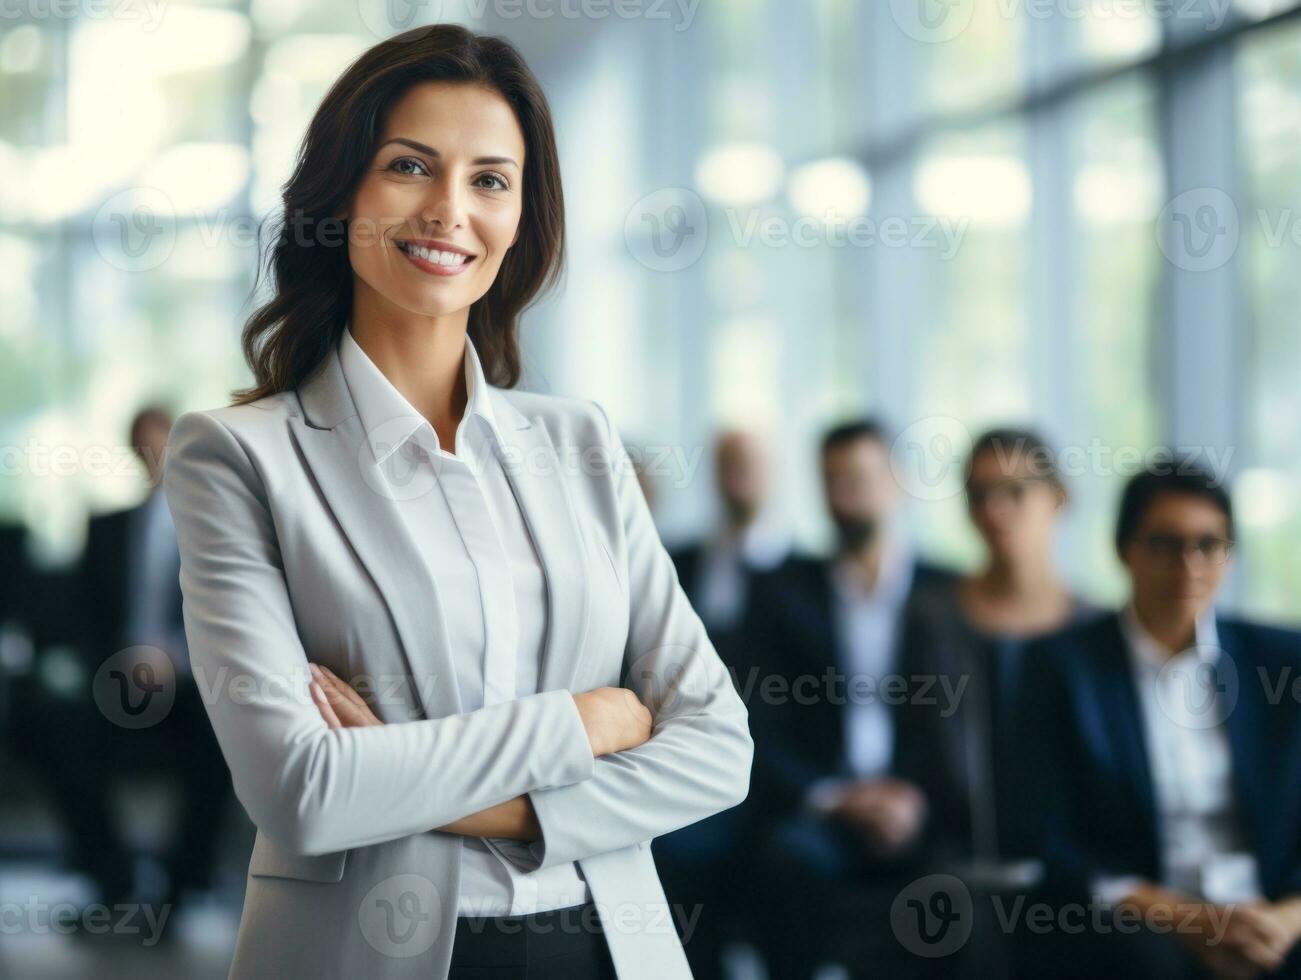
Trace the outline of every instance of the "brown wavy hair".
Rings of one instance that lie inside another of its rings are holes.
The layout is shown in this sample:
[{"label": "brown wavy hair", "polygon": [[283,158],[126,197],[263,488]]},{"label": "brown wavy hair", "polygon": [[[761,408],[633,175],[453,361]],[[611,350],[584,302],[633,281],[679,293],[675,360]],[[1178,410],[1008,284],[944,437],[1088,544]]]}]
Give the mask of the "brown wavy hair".
[{"label": "brown wavy hair", "polygon": [[442,24],[411,30],[376,45],[360,56],[330,88],[307,129],[292,176],[283,189],[283,203],[265,259],[266,271],[274,280],[275,295],[252,314],[242,329],[242,350],[254,376],[253,386],[232,392],[233,404],[244,404],[298,387],[320,366],[345,329],[353,301],[353,275],[348,256],[347,222],[335,216],[347,207],[377,149],[389,109],[414,85],[431,80],[482,84],[498,91],[513,108],[525,141],[524,197],[517,241],[505,256],[492,286],[470,309],[467,330],[490,384],[514,388],[521,374],[517,324],[522,311],[560,278],[564,260],[564,205],[551,111],[540,85],[516,49],[503,38],[476,34],[458,25]]}]

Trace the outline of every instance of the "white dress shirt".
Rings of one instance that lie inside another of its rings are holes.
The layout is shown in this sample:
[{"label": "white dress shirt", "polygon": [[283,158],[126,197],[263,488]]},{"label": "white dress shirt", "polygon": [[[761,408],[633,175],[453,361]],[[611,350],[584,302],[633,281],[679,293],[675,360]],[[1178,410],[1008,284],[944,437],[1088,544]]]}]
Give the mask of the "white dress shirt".
[{"label": "white dress shirt", "polygon": [[[499,454],[502,444],[488,396],[486,381],[471,339],[466,337],[464,363],[468,403],[455,435],[454,454],[443,449],[431,424],[417,412],[355,341],[349,328],[344,330],[339,353],[344,376],[371,444],[376,477],[400,493],[429,484],[424,507],[403,509],[410,531],[427,557],[446,625],[462,707],[467,711],[537,693],[538,671],[546,627],[544,572]],[[459,916],[519,915],[589,902],[590,892],[576,862],[526,873],[516,862],[532,859],[528,843],[506,839],[465,837],[457,908]]]},{"label": "white dress shirt", "polygon": [[[1246,901],[1261,897],[1256,860],[1248,849],[1234,799],[1232,758],[1221,710],[1202,701],[1211,689],[1199,673],[1211,669],[1222,655],[1213,610],[1197,621],[1195,646],[1171,656],[1141,625],[1131,604],[1120,616],[1141,711],[1158,819],[1158,834],[1165,873],[1161,885],[1215,903]],[[1115,903],[1131,892],[1140,879],[1127,876],[1107,877],[1095,881],[1095,894],[1104,902]]]},{"label": "white dress shirt", "polygon": [[[910,548],[895,536],[885,542],[878,579],[869,591],[842,557],[831,564],[834,615],[838,642],[838,669],[846,678],[842,691],[847,700],[844,712],[846,757],[844,763],[854,779],[876,779],[888,774],[894,754],[894,724],[890,705],[883,700],[880,685],[895,668],[903,605],[910,594],[916,563]],[[816,809],[824,810],[834,805],[845,785],[852,780],[829,777],[813,784],[807,802]]]}]

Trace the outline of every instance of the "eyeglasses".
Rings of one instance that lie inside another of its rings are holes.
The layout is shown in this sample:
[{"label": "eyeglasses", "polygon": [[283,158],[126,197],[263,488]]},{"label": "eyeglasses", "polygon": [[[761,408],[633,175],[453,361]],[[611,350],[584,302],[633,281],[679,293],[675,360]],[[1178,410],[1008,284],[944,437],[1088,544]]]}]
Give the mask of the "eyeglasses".
[{"label": "eyeglasses", "polygon": [[973,510],[980,510],[989,503],[1009,503],[1015,506],[1022,504],[1030,486],[1040,483],[1053,483],[1051,479],[1045,476],[1027,476],[1029,477],[1010,478],[983,484],[969,484],[966,489],[969,508]]},{"label": "eyeglasses", "polygon": [[1226,538],[1214,536],[1204,536],[1197,538],[1184,538],[1176,535],[1156,533],[1140,538],[1139,542],[1151,555],[1172,563],[1182,560],[1185,555],[1190,554],[1199,560],[1212,564],[1223,564],[1227,559],[1232,549],[1234,542]]}]

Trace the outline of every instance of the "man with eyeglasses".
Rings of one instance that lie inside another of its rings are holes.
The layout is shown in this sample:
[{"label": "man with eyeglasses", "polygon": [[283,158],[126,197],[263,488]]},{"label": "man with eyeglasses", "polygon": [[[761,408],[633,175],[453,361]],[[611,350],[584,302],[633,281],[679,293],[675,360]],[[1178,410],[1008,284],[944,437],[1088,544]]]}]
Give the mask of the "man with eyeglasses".
[{"label": "man with eyeglasses", "polygon": [[1028,652],[1018,726],[1023,746],[1022,802],[1032,819],[1030,848],[1046,861],[1047,879],[1043,897],[1057,913],[1032,942],[1039,968],[1058,976],[1212,977],[1301,976],[1301,708],[1292,683],[1301,671],[1301,634],[1216,615],[1213,602],[1230,564],[1234,535],[1233,506],[1219,479],[1186,460],[1168,457],[1130,480],[1123,493],[1114,544],[1130,580],[1130,598],[1121,611],[1046,639]]}]

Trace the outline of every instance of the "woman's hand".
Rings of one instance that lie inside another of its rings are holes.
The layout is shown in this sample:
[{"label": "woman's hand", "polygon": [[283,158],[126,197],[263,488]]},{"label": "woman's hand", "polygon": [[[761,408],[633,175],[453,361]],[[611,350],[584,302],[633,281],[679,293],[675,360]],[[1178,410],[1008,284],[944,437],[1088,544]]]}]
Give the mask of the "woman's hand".
[{"label": "woman's hand", "polygon": [[[620,688],[606,687],[573,695],[595,756],[600,756],[640,745],[651,736],[652,715],[631,690]],[[504,837],[527,841],[540,840],[541,834],[533,804],[526,794],[470,815],[434,830],[468,836]],[[330,730],[384,725],[357,692],[326,667],[309,662],[312,678],[309,685],[313,700]]]},{"label": "woman's hand", "polygon": [[313,700],[330,729],[377,726],[385,723],[377,718],[359,694],[327,668],[310,662],[309,669],[313,678],[309,685]]},{"label": "woman's hand", "polygon": [[604,687],[573,695],[590,742],[594,756],[598,757],[638,746],[650,738],[653,720],[650,712],[632,691],[625,688]]},{"label": "woman's hand", "polygon": [[[466,836],[501,837],[534,842],[542,837],[535,811],[529,798],[522,795],[485,810],[474,813],[434,830]],[[329,727],[335,729],[383,725],[356,691],[326,667],[310,663],[309,668],[313,678],[309,685],[314,702]]]}]

